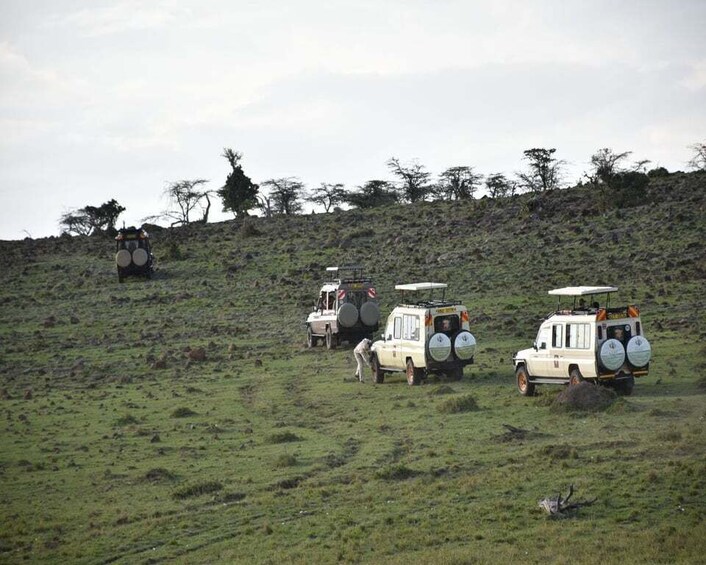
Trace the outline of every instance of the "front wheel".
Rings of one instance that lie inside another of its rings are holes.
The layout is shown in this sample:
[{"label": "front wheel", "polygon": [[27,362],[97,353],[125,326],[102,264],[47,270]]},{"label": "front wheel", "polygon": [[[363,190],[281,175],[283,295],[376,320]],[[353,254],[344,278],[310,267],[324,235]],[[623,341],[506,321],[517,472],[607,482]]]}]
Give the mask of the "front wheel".
[{"label": "front wheel", "polygon": [[535,385],[530,382],[528,373],[526,368],[523,364],[517,367],[516,372],[517,387],[521,395],[526,396],[533,396],[535,391]]},{"label": "front wheel", "polygon": [[329,326],[326,330],[326,345],[327,349],[332,350],[336,348],[337,343],[336,336],[334,336],[332,332],[330,327]]},{"label": "front wheel", "polygon": [[376,354],[372,356],[371,365],[373,377],[373,382],[376,384],[382,384],[384,381],[384,373],[381,369],[379,361]]},{"label": "front wheel", "polygon": [[406,369],[406,373],[407,381],[410,386],[416,386],[420,384],[421,379],[422,371],[416,368],[412,359],[411,358],[407,360]]},{"label": "front wheel", "polygon": [[313,335],[312,329],[309,325],[307,328],[307,347],[309,348],[313,348],[316,344],[316,339]]}]

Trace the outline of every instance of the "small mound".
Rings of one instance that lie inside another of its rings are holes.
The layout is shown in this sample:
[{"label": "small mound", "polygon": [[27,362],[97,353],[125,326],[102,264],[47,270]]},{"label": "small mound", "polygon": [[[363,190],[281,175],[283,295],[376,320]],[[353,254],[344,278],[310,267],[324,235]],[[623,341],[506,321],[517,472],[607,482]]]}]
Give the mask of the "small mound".
[{"label": "small mound", "polygon": [[429,394],[432,395],[441,395],[450,394],[457,393],[455,392],[457,391],[450,386],[446,385],[442,385],[433,389]]},{"label": "small mound", "polygon": [[576,412],[596,412],[604,410],[611,406],[616,401],[617,397],[615,392],[605,387],[586,381],[584,381],[576,385],[569,386],[557,396],[552,405],[552,409],[561,411]]},{"label": "small mound", "polygon": [[464,396],[448,398],[438,405],[438,410],[443,413],[459,413],[479,410],[477,404],[474,398],[470,395],[464,395]]}]

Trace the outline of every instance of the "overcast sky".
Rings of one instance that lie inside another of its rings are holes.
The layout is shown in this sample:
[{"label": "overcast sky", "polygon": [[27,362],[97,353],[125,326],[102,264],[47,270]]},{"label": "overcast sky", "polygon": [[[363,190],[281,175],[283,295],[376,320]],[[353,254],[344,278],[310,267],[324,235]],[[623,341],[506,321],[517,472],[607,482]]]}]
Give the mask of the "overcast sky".
[{"label": "overcast sky", "polygon": [[[206,178],[212,190],[222,186],[230,168],[221,151],[228,146],[244,153],[243,169],[256,182],[283,176],[299,177],[309,188],[324,182],[343,182],[350,190],[370,179],[391,179],[385,162],[394,155],[404,162],[416,159],[435,175],[451,166],[470,165],[483,174],[521,171],[523,150],[534,147],[557,147],[556,157],[567,160],[567,181],[578,180],[594,150],[607,146],[672,170],[686,170],[690,144],[706,140],[706,4],[703,0],[643,1],[558,1],[330,0],[321,1],[165,0],[0,0],[0,240],[57,235],[59,215],[70,209],[115,199],[128,209],[120,218],[131,225],[166,208],[160,193],[171,180]],[[232,217],[217,212],[213,220]]]}]

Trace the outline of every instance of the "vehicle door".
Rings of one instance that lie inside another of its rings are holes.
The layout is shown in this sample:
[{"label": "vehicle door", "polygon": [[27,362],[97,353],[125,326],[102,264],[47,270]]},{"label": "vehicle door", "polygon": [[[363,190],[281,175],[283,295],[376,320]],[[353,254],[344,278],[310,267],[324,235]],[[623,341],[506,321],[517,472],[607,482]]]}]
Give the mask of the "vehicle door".
[{"label": "vehicle door", "polygon": [[328,307],[331,293],[324,290],[322,290],[315,306],[315,309],[310,318],[312,330],[315,334],[323,335],[325,333],[327,324],[331,319],[333,311]]},{"label": "vehicle door", "polygon": [[401,335],[399,340],[398,351],[399,358],[395,362],[400,364],[406,366],[406,359],[412,357],[416,366],[420,367],[424,366],[424,354],[425,350],[424,345],[421,341],[420,330],[421,325],[420,314],[416,313],[409,314],[405,313],[402,317]]},{"label": "vehicle door", "polygon": [[400,344],[402,333],[402,314],[393,314],[388,317],[387,324],[385,330],[383,347],[378,350],[378,358],[382,366],[401,369],[404,363],[404,359],[400,362]]},{"label": "vehicle door", "polygon": [[537,377],[545,377],[549,376],[550,354],[551,324],[543,324],[539,329],[535,343],[535,350],[528,361],[528,368],[531,375]]},{"label": "vehicle door", "polygon": [[549,354],[547,358],[547,365],[546,376],[559,378],[568,376],[568,368],[565,357],[564,339],[565,323],[556,322],[551,324],[551,329],[549,350]]}]

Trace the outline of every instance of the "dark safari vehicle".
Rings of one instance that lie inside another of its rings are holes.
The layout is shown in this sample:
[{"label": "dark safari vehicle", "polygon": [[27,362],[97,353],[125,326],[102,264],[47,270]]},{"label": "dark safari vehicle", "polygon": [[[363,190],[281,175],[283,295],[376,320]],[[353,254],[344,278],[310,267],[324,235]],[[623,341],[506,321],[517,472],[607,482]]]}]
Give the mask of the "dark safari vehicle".
[{"label": "dark safari vehicle", "polygon": [[307,341],[308,348],[314,347],[320,341],[324,341],[328,349],[332,349],[344,341],[354,343],[364,338],[371,338],[374,332],[378,330],[380,316],[377,295],[371,279],[363,274],[363,267],[349,265],[338,267],[330,267],[326,269],[332,278],[323,284],[313,310],[306,319]]},{"label": "dark safari vehicle", "polygon": [[127,276],[143,276],[148,279],[151,278],[154,272],[154,258],[152,253],[148,233],[142,228],[129,227],[120,229],[116,238],[116,252],[115,259],[117,267],[118,279],[121,284]]}]

